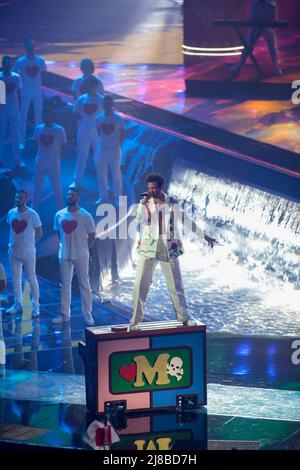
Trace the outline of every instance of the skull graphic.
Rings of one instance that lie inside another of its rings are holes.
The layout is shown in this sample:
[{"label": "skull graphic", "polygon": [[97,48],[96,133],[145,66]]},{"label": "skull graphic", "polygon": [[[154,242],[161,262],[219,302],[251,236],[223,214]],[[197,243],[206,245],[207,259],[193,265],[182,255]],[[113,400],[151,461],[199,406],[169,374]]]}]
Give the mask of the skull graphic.
[{"label": "skull graphic", "polygon": [[184,372],[183,368],[182,367],[183,363],[182,359],[178,357],[175,357],[171,359],[170,364],[167,365],[167,369],[168,375],[176,377],[177,381],[181,380],[183,376]]}]

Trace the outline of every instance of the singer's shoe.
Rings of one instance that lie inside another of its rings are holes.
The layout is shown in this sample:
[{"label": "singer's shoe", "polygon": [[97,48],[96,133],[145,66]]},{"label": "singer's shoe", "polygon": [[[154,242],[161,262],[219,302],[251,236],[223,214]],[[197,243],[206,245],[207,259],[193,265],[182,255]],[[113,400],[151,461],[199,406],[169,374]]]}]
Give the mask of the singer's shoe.
[{"label": "singer's shoe", "polygon": [[129,326],[129,331],[140,331],[141,329],[138,323],[130,323]]},{"label": "singer's shoe", "polygon": [[84,321],[86,326],[94,326],[95,323],[93,318],[91,314],[83,314]]},{"label": "singer's shoe", "polygon": [[33,307],[32,312],[32,319],[40,318],[39,317],[40,315],[40,311],[38,307]]}]

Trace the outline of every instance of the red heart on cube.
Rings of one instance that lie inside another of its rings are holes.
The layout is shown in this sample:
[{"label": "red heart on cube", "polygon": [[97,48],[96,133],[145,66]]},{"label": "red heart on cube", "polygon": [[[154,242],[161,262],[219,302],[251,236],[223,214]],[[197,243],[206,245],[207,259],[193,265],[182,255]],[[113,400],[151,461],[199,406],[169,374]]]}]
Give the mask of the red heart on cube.
[{"label": "red heart on cube", "polygon": [[119,370],[120,376],[129,382],[135,378],[136,376],[136,364],[134,363],[130,363],[132,364],[122,366]]},{"label": "red heart on cube", "polygon": [[64,219],[61,223],[63,229],[65,233],[69,234],[73,232],[77,227],[78,224],[76,220],[72,220]]},{"label": "red heart on cube", "polygon": [[41,134],[40,137],[40,141],[43,145],[47,147],[51,145],[54,141],[54,136],[50,134]]},{"label": "red heart on cube", "polygon": [[10,83],[6,83],[6,93],[9,94],[13,93],[14,92],[16,88],[16,84],[12,82],[8,82]]},{"label": "red heart on cube", "polygon": [[36,76],[38,74],[39,70],[39,68],[38,67],[34,65],[35,66],[27,66],[25,70],[28,75],[32,78]]},{"label": "red heart on cube", "polygon": [[23,232],[27,227],[27,222],[26,220],[22,220],[14,219],[12,222],[12,227],[15,233],[19,234]]},{"label": "red heart on cube", "polygon": [[107,135],[109,135],[113,133],[115,129],[115,124],[111,123],[101,123],[101,130]]},{"label": "red heart on cube", "polygon": [[83,108],[85,113],[89,115],[91,115],[95,113],[98,107],[97,104],[93,103],[89,103],[85,104]]}]

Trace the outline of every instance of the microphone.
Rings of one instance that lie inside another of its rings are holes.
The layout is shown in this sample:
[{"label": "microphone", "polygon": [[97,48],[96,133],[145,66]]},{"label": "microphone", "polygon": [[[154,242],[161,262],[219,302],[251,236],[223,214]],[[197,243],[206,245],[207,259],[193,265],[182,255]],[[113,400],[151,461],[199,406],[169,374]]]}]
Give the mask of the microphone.
[{"label": "microphone", "polygon": [[149,195],[149,193],[147,192],[143,192],[142,194],[141,192],[141,197],[148,197]]}]

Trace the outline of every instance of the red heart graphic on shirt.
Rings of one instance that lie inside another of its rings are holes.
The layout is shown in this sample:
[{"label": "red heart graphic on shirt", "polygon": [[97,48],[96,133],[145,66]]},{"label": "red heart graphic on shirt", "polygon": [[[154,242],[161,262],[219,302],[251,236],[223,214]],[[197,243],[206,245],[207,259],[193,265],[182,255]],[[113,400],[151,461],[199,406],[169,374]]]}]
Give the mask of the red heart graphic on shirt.
[{"label": "red heart graphic on shirt", "polygon": [[137,368],[135,363],[132,363],[128,365],[121,366],[119,370],[120,376],[129,382],[135,378],[136,376],[136,370]]},{"label": "red heart graphic on shirt", "polygon": [[78,224],[76,220],[72,220],[64,219],[61,223],[63,229],[65,233],[69,234],[73,232],[77,227]]},{"label": "red heart graphic on shirt", "polygon": [[107,135],[109,135],[113,133],[115,129],[115,124],[111,123],[101,123],[101,130]]},{"label": "red heart graphic on shirt", "polygon": [[38,67],[34,65],[35,66],[27,66],[25,70],[27,74],[28,75],[32,78],[36,76],[38,74],[39,70],[39,68]]},{"label": "red heart graphic on shirt", "polygon": [[19,234],[23,232],[27,227],[27,222],[26,220],[22,220],[14,219],[12,222],[12,227],[15,233]]},{"label": "red heart graphic on shirt", "polygon": [[97,104],[93,103],[86,103],[88,104],[84,104],[83,108],[85,113],[89,115],[91,115],[95,113],[98,107]]},{"label": "red heart graphic on shirt", "polygon": [[47,147],[51,145],[54,141],[54,136],[50,134],[41,134],[39,138],[41,143],[45,146]]},{"label": "red heart graphic on shirt", "polygon": [[6,93],[9,94],[13,93],[14,92],[16,88],[16,84],[12,82],[8,82],[10,83],[6,83]]}]

